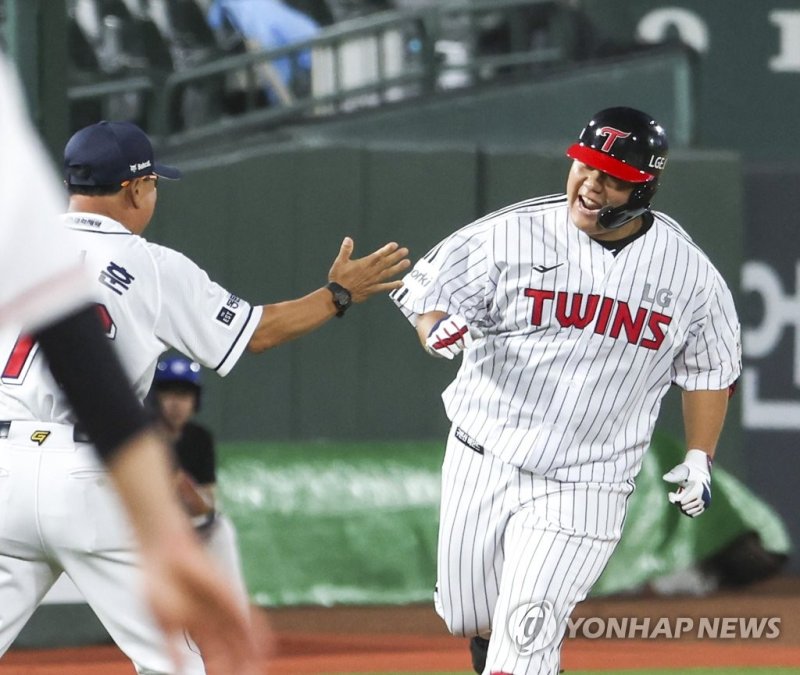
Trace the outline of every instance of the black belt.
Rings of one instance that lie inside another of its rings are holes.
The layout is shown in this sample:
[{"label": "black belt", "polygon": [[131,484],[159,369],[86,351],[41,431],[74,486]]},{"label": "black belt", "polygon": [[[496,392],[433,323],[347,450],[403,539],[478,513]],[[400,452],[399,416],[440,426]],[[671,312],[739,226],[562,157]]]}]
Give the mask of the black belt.
[{"label": "black belt", "polygon": [[[73,427],[73,441],[77,443],[87,443],[91,442],[88,434],[77,426]],[[0,421],[0,439],[4,439],[8,438],[12,421]]]}]

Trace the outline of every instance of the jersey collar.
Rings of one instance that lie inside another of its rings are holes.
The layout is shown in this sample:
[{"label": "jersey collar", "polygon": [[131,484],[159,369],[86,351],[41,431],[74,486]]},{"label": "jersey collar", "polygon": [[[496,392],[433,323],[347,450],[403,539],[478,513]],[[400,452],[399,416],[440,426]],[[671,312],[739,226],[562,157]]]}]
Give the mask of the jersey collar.
[{"label": "jersey collar", "polygon": [[609,241],[591,238],[597,243],[609,250],[610,250],[615,257],[623,248],[644,235],[650,230],[653,224],[654,220],[652,212],[647,211],[642,215],[643,221],[641,226],[636,232],[621,239]]},{"label": "jersey collar", "polygon": [[133,235],[130,231],[117,221],[108,217],[93,213],[85,212],[71,212],[63,214],[62,219],[67,227],[74,230],[93,232],[99,232],[107,234],[118,234]]}]

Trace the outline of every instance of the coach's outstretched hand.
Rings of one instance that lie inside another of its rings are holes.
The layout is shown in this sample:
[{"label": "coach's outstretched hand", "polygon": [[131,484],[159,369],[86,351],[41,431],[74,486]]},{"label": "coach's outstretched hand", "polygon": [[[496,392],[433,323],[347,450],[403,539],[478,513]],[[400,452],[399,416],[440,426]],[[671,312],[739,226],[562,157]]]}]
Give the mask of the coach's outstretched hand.
[{"label": "coach's outstretched hand", "polygon": [[[335,316],[343,315],[343,309],[336,304],[332,289],[328,285],[298,299],[263,305],[261,319],[248,344],[248,350],[257,353],[295,339],[316,329]],[[338,254],[329,272],[328,280],[337,284],[348,292],[350,302],[359,303],[377,293],[386,292],[402,287],[402,281],[390,279],[409,268],[408,249],[393,242],[387,244],[365,257],[352,259],[354,244],[350,237],[345,237]]]},{"label": "coach's outstretched hand", "polygon": [[408,249],[393,242],[388,243],[365,257],[353,259],[354,241],[349,237],[345,237],[343,241],[338,255],[329,272],[329,280],[338,283],[349,291],[355,303],[362,302],[373,294],[390,291],[402,287],[402,280],[388,281],[393,277],[407,269],[410,265],[408,258]]}]

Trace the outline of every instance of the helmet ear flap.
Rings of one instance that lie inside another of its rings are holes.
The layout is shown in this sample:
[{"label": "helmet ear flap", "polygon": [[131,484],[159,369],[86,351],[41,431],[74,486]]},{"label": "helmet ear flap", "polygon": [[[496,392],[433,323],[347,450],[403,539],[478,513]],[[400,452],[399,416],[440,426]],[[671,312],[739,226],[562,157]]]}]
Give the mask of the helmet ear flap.
[{"label": "helmet ear flap", "polygon": [[635,187],[626,203],[616,207],[607,206],[602,208],[598,215],[598,223],[602,228],[611,230],[616,229],[649,211],[651,201],[658,187],[658,183],[656,179],[640,184]]},{"label": "helmet ear flap", "polygon": [[653,180],[636,185],[628,201],[628,206],[634,208],[649,207],[659,185],[657,178]]}]

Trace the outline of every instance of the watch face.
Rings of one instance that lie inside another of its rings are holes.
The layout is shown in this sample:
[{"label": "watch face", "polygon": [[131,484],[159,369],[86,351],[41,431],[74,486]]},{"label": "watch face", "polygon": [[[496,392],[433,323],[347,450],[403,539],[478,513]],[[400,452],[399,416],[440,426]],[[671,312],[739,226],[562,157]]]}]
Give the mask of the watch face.
[{"label": "watch face", "polygon": [[351,302],[350,294],[345,291],[338,290],[334,295],[337,306],[343,308],[349,306]]}]

